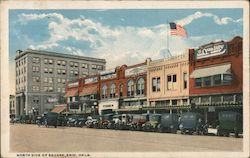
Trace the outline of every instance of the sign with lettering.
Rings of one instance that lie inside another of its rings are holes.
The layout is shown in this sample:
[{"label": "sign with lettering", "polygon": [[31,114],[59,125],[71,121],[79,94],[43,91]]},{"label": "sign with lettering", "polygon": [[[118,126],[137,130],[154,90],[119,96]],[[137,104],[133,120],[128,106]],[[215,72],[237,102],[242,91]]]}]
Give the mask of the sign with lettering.
[{"label": "sign with lettering", "polygon": [[48,98],[47,102],[48,100],[48,103],[50,103],[58,102],[58,99],[56,98]]},{"label": "sign with lettering", "polygon": [[128,77],[126,76],[138,75],[144,73],[146,73],[147,68],[146,65],[142,65],[144,66],[133,67],[135,68],[130,68],[125,70],[125,76]]},{"label": "sign with lettering", "polygon": [[103,80],[107,79],[116,78],[117,77],[115,69],[111,69],[113,70],[108,70],[100,72],[100,76],[101,74],[100,79]]},{"label": "sign with lettering", "polygon": [[99,80],[98,79],[97,77],[91,77],[93,78],[89,78],[85,79],[85,84],[91,83],[95,83]]},{"label": "sign with lettering", "polygon": [[227,53],[227,43],[223,41],[215,43],[214,43],[203,46],[196,50],[196,59],[208,58],[209,57],[220,55]]}]

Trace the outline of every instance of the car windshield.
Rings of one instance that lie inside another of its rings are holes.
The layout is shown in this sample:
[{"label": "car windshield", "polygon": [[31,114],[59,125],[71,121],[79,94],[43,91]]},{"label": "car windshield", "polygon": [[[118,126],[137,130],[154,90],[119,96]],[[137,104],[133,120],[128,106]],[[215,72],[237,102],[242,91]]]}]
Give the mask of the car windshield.
[{"label": "car windshield", "polygon": [[160,115],[150,115],[149,120],[152,121],[158,121],[160,117]]}]

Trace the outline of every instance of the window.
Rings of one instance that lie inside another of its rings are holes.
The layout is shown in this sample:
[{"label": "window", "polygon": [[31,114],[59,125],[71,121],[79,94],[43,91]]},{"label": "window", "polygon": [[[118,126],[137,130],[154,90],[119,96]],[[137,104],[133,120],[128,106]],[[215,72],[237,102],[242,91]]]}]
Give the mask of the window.
[{"label": "window", "polygon": [[61,61],[59,59],[57,62],[57,65],[61,65]]},{"label": "window", "polygon": [[51,73],[53,73],[53,69],[51,68],[49,68],[49,73],[53,74]]},{"label": "window", "polygon": [[57,74],[61,74],[61,70],[59,69],[57,69]]},{"label": "window", "polygon": [[223,74],[223,78],[222,79],[223,85],[230,85],[232,81],[232,75],[230,74]]},{"label": "window", "polygon": [[110,98],[114,98],[115,96],[115,89],[116,87],[114,83],[112,83],[110,87]]},{"label": "window", "polygon": [[70,62],[70,67],[73,67],[74,65],[74,63],[72,62]]},{"label": "window", "polygon": [[44,68],[44,73],[48,73],[48,68]]},{"label": "window", "polygon": [[61,88],[61,92],[64,93],[65,93],[65,88]]},{"label": "window", "polygon": [[127,84],[127,96],[133,96],[134,94],[134,82],[131,80],[129,80]]},{"label": "window", "polygon": [[156,78],[152,78],[152,90],[153,92],[160,91],[160,77],[154,77]]},{"label": "window", "polygon": [[74,66],[77,67],[78,67],[78,63],[74,63]]},{"label": "window", "polygon": [[62,74],[65,75],[66,74],[66,70],[62,69],[64,70],[61,70]]},{"label": "window", "polygon": [[61,79],[59,77],[57,80],[58,83],[61,83]]},{"label": "window", "polygon": [[74,71],[75,76],[77,76],[78,75],[78,71]]},{"label": "window", "polygon": [[64,83],[65,85],[66,80],[64,79],[62,79],[62,83]]},{"label": "window", "polygon": [[202,79],[205,81],[203,82],[205,87],[213,85],[211,83],[211,77],[206,77]]},{"label": "window", "polygon": [[143,95],[144,93],[144,80],[145,79],[141,78],[137,81],[137,95]]},{"label": "window", "polygon": [[48,78],[46,76],[44,79],[45,84],[46,83],[48,82]]},{"label": "window", "polygon": [[93,63],[92,68],[93,69],[97,69],[97,65],[94,65]]},{"label": "window", "polygon": [[32,91],[36,92],[39,91],[39,86],[32,86]]},{"label": "window", "polygon": [[97,69],[99,70],[103,70],[103,66],[101,65],[97,65]]},{"label": "window", "polygon": [[[33,72],[39,72],[39,67],[37,66],[33,66],[32,68]],[[19,73],[20,75],[20,72]]]},{"label": "window", "polygon": [[53,92],[53,87],[48,87],[49,92]]},{"label": "window", "polygon": [[102,98],[107,98],[107,87],[108,86],[104,85],[102,87]]},{"label": "window", "polygon": [[53,82],[53,78],[47,78],[49,79],[48,82],[51,83]]},{"label": "window", "polygon": [[167,78],[167,90],[173,90],[177,89],[177,78],[176,74],[172,75],[168,75]]},{"label": "window", "polygon": [[186,89],[187,89],[187,73],[184,72],[183,75],[183,88]]},{"label": "window", "polygon": [[195,81],[195,87],[201,87],[202,85],[202,78],[196,78]]},{"label": "window", "polygon": [[53,60],[51,59],[49,59],[49,64],[53,64]]},{"label": "window", "polygon": [[57,92],[61,92],[61,88],[59,86],[57,89]]},{"label": "window", "polygon": [[84,63],[82,64],[82,68],[88,68],[88,64]]},{"label": "window", "polygon": [[123,85],[121,83],[119,86],[119,96],[122,97],[123,95]]},{"label": "window", "polygon": [[39,63],[40,62],[40,58],[36,57],[33,57],[32,59],[33,63]]},{"label": "window", "polygon": [[48,59],[44,59],[44,64],[47,64],[48,63]]},{"label": "window", "polygon": [[62,66],[66,66],[66,61],[62,61]]},{"label": "window", "polygon": [[74,75],[74,71],[72,69],[70,72],[71,77],[72,76]]},{"label": "window", "polygon": [[220,74],[218,75],[213,76],[213,84],[216,85],[221,85],[221,75]]},{"label": "window", "polygon": [[33,82],[40,82],[40,77],[34,76],[32,78]]}]

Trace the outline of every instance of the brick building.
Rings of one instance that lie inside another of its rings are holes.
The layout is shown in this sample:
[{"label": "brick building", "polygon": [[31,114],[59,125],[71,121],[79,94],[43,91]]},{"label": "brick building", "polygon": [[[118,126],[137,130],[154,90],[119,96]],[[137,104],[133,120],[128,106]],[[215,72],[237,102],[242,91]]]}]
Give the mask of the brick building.
[{"label": "brick building", "polygon": [[218,119],[218,112],[222,110],[230,110],[235,111],[242,112],[242,99],[243,65],[242,38],[237,36],[232,39],[231,41],[227,42],[222,41],[208,44],[201,46],[196,50],[192,49],[189,53],[189,63],[190,83],[189,91],[193,110],[196,110],[204,113],[205,118],[209,123],[213,123],[214,121]]}]

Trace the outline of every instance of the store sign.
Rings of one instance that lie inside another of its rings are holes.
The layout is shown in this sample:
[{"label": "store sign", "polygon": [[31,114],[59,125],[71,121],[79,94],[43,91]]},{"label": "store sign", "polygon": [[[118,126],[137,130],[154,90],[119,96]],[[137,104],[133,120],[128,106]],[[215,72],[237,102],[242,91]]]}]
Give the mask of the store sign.
[{"label": "store sign", "polygon": [[85,79],[85,84],[94,83],[95,83],[99,80],[98,79],[97,77],[91,77],[93,78],[89,78]]},{"label": "store sign", "polygon": [[75,87],[77,87],[79,83],[78,84],[78,80],[77,82],[68,83],[68,88]]},{"label": "store sign", "polygon": [[100,76],[101,74],[100,79],[103,80],[107,79],[116,78],[117,77],[115,69],[111,69],[113,70],[109,70],[100,72]]},{"label": "store sign", "polygon": [[127,69],[125,70],[125,74],[126,78],[128,76],[140,75],[138,74],[146,73],[147,68],[146,65],[141,66]]},{"label": "store sign", "polygon": [[196,50],[196,59],[208,58],[209,57],[220,55],[227,53],[227,43],[223,41],[215,43],[214,43],[207,45],[203,46]]}]

